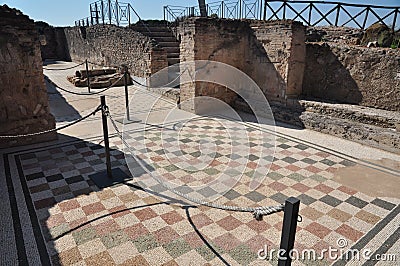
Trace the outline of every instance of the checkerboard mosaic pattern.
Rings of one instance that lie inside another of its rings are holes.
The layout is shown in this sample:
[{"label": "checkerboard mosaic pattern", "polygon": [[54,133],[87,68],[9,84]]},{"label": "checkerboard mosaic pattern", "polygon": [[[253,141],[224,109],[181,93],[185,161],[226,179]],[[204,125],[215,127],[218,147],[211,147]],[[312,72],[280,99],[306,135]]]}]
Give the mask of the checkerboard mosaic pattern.
[{"label": "checkerboard mosaic pattern", "polygon": [[[261,265],[277,262],[261,261],[257,258],[257,252],[266,245],[273,248],[279,248],[280,234],[282,227],[283,213],[266,216],[263,221],[256,221],[250,213],[231,212],[205,207],[195,207],[188,203],[182,203],[138,188],[134,181],[101,190],[96,187],[88,177],[90,174],[105,170],[104,148],[96,142],[83,141],[20,155],[22,173],[28,187],[41,228],[53,265]],[[298,197],[301,201],[302,222],[298,224],[296,239],[296,249],[314,248],[319,251],[330,246],[336,247],[336,241],[341,238],[347,239],[350,245],[356,242],[394,209],[400,203],[395,200],[373,198],[333,181],[334,172],[339,168],[355,166],[353,162],[288,138],[278,137],[275,158],[266,179],[255,191],[250,191],[248,186],[254,163],[261,159],[256,156],[249,156],[245,166],[245,174],[233,188],[216,201],[221,204],[243,206],[268,206],[282,203],[290,196]],[[212,167],[202,170],[197,179],[190,179],[188,173],[168,163],[164,163],[159,148],[160,131],[151,129],[148,133],[147,151],[140,157],[145,161],[149,158],[157,162],[155,167],[168,180],[180,180],[188,183],[211,178],[224,168],[228,153],[224,150],[225,138],[217,138],[220,156],[215,157]],[[201,121],[188,128],[194,132],[182,140],[184,151],[194,160],[198,157],[194,148],[197,144],[196,137],[211,130],[210,125]],[[129,173],[124,156],[121,141],[113,137],[112,165]],[[235,167],[234,162],[240,165],[240,158],[235,158],[228,167]],[[133,175],[149,179],[142,170]],[[310,265],[317,262],[297,261],[296,264]],[[205,190],[195,192],[206,195],[211,192]],[[140,141],[132,135],[130,141]],[[325,265],[331,261],[322,261],[320,265]],[[257,145],[251,145],[251,149],[257,149]]]}]

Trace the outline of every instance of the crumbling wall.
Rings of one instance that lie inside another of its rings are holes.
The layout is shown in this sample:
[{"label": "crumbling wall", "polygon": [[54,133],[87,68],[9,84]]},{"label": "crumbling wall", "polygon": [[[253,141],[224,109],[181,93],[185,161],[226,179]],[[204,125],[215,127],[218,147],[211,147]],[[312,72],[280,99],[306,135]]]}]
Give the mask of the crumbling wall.
[{"label": "crumbling wall", "polygon": [[162,49],[156,47],[156,44],[151,41],[151,39],[129,28],[124,28],[113,25],[97,25],[88,27],[70,27],[64,29],[68,46],[68,51],[72,60],[78,62],[87,59],[95,63],[107,66],[119,66],[123,64],[127,65],[131,73],[136,76],[143,77],[147,77],[168,66],[167,59],[167,53]]},{"label": "crumbling wall", "polygon": [[[305,33],[304,27],[299,23],[287,20],[270,22],[262,21],[251,21],[204,18],[190,18],[181,23],[178,30],[181,40],[180,58],[181,62],[196,60],[210,60],[225,63],[237,68],[245,73],[255,81],[269,100],[284,103],[289,99],[296,98],[301,94],[305,60],[305,47],[304,43]],[[212,96],[230,104],[237,98],[236,94],[219,85],[197,82],[194,87],[190,84],[181,84],[181,100],[189,99],[195,96]],[[245,97],[259,97],[255,91],[248,90]]]},{"label": "crumbling wall", "polygon": [[371,107],[394,111],[400,111],[400,49],[369,48],[357,46],[339,45],[332,43],[307,43],[306,67],[303,84],[303,93],[305,97],[318,99],[322,101],[356,104]]},{"label": "crumbling wall", "polygon": [[[46,86],[45,86],[43,73],[38,34],[34,26],[33,21],[16,9],[12,9],[4,5],[0,7],[0,119],[0,135],[10,135],[34,133],[55,128],[55,119],[50,113]],[[38,136],[4,140],[0,139],[0,147],[6,147],[25,144],[29,144],[41,141],[52,140],[56,138],[56,134],[52,133]]]},{"label": "crumbling wall", "polygon": [[71,60],[70,56],[68,52],[66,36],[65,35],[64,28],[60,27],[55,27],[51,26],[44,22],[35,22],[35,25],[39,33],[39,38],[41,46],[40,45],[41,51],[41,56],[43,61],[47,59],[52,60],[58,60],[69,61]]}]

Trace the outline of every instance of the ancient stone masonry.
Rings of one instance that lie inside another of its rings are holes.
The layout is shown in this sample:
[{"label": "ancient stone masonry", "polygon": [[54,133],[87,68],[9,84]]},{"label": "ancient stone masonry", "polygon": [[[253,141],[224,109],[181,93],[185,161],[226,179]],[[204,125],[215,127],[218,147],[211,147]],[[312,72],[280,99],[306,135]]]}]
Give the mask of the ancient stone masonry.
[{"label": "ancient stone masonry", "polygon": [[398,76],[400,72],[400,49],[370,48],[356,46],[344,45],[340,45],[333,43],[307,43],[307,56],[306,67],[303,84],[303,95],[310,98],[315,98],[324,101],[332,101],[342,103],[358,104],[360,105],[394,111],[400,111],[400,79]]},{"label": "ancient stone masonry", "polygon": [[35,25],[39,33],[39,38],[41,46],[41,52],[42,60],[50,59],[51,60],[57,60],[70,61],[71,59],[68,50],[66,37],[64,32],[64,28],[60,27],[55,27],[51,26],[44,22],[35,22]]},{"label": "ancient stone masonry", "polygon": [[[178,29],[181,41],[180,61],[185,62],[196,60],[210,60],[225,63],[241,70],[254,80],[270,101],[274,101],[286,103],[287,99],[295,98],[301,94],[305,60],[305,47],[304,43],[305,33],[304,27],[300,23],[289,21],[281,21],[275,22],[234,20],[203,18],[191,18],[182,22]],[[230,90],[219,85],[201,82],[196,82],[194,87],[190,84],[181,84],[181,100],[184,101],[195,96],[211,96],[219,99],[229,104],[233,103],[238,96]],[[246,97],[259,97],[256,92],[246,91]],[[187,74],[181,69],[182,74]]]},{"label": "ancient stone masonry", "polygon": [[128,28],[124,28],[111,25],[97,25],[89,27],[73,27],[64,29],[68,45],[68,51],[72,60],[78,62],[87,59],[95,63],[107,66],[116,66],[127,65],[131,73],[136,76],[143,77],[147,77],[168,66],[166,51],[156,47],[156,44],[150,38],[145,36],[140,33]]},{"label": "ancient stone masonry", "polygon": [[[34,133],[55,128],[55,119],[50,113],[47,92],[44,80],[40,47],[38,34],[34,26],[34,22],[17,10],[5,6],[0,6],[0,119],[0,135],[10,135]],[[51,140],[56,138],[56,133],[52,133],[33,137],[12,139],[4,140],[0,139],[0,147],[5,147],[26,144],[30,144],[35,142]]]}]

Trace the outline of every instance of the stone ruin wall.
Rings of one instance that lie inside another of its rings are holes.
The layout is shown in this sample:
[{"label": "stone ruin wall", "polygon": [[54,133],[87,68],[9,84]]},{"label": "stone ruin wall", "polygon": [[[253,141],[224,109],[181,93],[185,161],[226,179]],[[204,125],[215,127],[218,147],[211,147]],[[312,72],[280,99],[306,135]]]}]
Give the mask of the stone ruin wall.
[{"label": "stone ruin wall", "polygon": [[147,77],[168,66],[166,52],[162,49],[157,48],[153,42],[147,37],[138,32],[128,28],[124,28],[112,25],[97,25],[88,27],[70,27],[64,28],[67,44],[68,53],[73,61],[77,62],[81,62],[87,59],[94,63],[106,66],[119,66],[126,64],[133,75],[140,77]]},{"label": "stone ruin wall", "polygon": [[[304,27],[300,23],[289,21],[269,22],[259,21],[255,22],[247,21],[201,18],[190,18],[181,23],[178,30],[181,40],[180,61],[184,62],[196,60],[210,60],[225,63],[235,67],[244,72],[254,80],[270,101],[284,103],[290,98],[296,98],[301,92],[304,69],[305,53],[304,39],[305,35]],[[197,82],[194,87],[190,84],[181,84],[181,102],[196,96],[211,96],[232,105],[237,97],[235,93],[222,86],[203,82]],[[260,96],[256,92],[243,88],[245,98],[256,98]]]},{"label": "stone ruin wall", "polygon": [[[34,22],[17,10],[8,8],[7,6],[0,6],[0,118],[0,135],[11,135],[33,133],[55,128],[55,119],[50,113],[46,86],[44,80],[40,47],[38,34],[34,26]],[[56,139],[56,133],[52,133],[34,137],[0,140],[0,148],[28,144]]]},{"label": "stone ruin wall", "polygon": [[303,84],[303,93],[306,98],[316,99],[321,101],[347,103],[393,111],[400,111],[400,49],[380,48],[369,48],[358,46],[343,44],[339,44],[332,42],[325,43],[307,43],[307,57],[306,66]]},{"label": "stone ruin wall", "polygon": [[38,30],[39,34],[39,38],[41,46],[41,52],[42,60],[56,60],[71,61],[71,59],[68,50],[67,44],[67,40],[65,35],[64,28],[60,27],[55,27],[51,26],[46,23],[42,22],[35,22],[35,25]]}]

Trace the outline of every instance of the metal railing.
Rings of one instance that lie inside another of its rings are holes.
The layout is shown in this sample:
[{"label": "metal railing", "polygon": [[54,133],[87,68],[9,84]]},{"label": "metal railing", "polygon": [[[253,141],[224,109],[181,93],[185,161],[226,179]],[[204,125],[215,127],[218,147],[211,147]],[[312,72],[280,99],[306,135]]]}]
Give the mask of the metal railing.
[{"label": "metal railing", "polygon": [[[388,26],[393,30],[400,30],[400,6],[383,6],[322,1],[309,1],[295,0],[291,1],[279,0],[226,0],[207,4],[207,15],[221,18],[236,19],[256,19],[260,20],[289,19],[300,21],[308,26],[320,26],[324,25],[337,26],[345,26],[364,29],[373,24],[379,22]],[[186,17],[199,16],[200,12],[197,6],[188,7],[170,6],[164,6],[164,19],[171,22],[178,21]]]},{"label": "metal railing", "polygon": [[130,3],[124,3],[117,0],[100,0],[90,4],[90,17],[88,17],[75,21],[75,26],[88,26],[100,24],[114,24],[119,26],[123,26],[130,25],[134,22],[141,19],[137,12],[135,10]]}]

